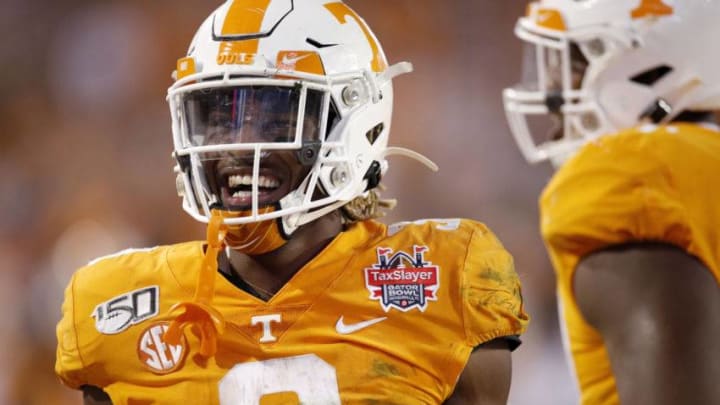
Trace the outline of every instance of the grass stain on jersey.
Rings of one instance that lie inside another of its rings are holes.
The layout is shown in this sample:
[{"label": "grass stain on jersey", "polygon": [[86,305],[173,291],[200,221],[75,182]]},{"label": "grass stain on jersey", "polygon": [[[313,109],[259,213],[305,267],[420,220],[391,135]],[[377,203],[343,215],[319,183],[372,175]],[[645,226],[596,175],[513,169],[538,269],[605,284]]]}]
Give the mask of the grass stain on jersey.
[{"label": "grass stain on jersey", "polygon": [[503,286],[510,286],[514,287],[514,283],[515,279],[512,274],[507,274],[507,272],[498,271],[491,268],[483,268],[479,275],[480,279],[492,281]]},{"label": "grass stain on jersey", "polygon": [[376,358],[373,362],[372,368],[370,372],[370,377],[386,377],[399,376],[400,372],[396,366],[390,363],[377,359]]}]

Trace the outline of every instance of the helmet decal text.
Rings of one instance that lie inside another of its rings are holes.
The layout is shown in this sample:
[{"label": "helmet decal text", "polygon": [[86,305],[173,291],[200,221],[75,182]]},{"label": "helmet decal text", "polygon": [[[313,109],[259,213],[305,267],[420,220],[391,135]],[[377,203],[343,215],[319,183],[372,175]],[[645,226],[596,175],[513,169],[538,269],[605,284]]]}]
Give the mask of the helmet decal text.
[{"label": "helmet decal text", "polygon": [[[256,33],[260,31],[265,14],[271,0],[234,0],[229,8],[222,29],[222,35],[232,35],[240,33]],[[254,38],[231,41],[224,41],[220,44],[217,59],[218,65],[229,64],[252,64],[257,53],[260,39]]]}]

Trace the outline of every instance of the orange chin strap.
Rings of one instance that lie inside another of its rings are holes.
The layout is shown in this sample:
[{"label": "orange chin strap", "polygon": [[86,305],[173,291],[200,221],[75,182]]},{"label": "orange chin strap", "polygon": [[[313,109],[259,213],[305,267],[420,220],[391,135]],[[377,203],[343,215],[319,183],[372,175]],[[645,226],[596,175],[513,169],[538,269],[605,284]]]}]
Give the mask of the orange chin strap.
[{"label": "orange chin strap", "polygon": [[[278,223],[279,219],[271,219],[264,221],[239,225],[229,225],[225,239],[227,246],[232,249],[251,256],[263,254],[277,249],[285,244],[287,240]],[[224,215],[228,217],[238,217],[248,214],[244,212],[225,212]],[[259,210],[260,215],[274,211],[275,207],[267,207]]]},{"label": "orange chin strap", "polygon": [[171,345],[180,344],[184,329],[188,326],[196,327],[200,334],[200,354],[208,358],[214,356],[217,350],[217,336],[223,334],[225,327],[225,321],[221,313],[211,306],[214,293],[215,279],[218,270],[217,257],[220,251],[224,246],[224,240],[228,231],[228,226],[224,224],[223,211],[212,209],[207,231],[207,246],[198,276],[195,293],[192,301],[179,302],[170,309],[169,314],[174,317],[164,336],[164,340]]},{"label": "orange chin strap", "polygon": [[[179,345],[186,326],[195,327],[200,333],[200,354],[208,358],[214,356],[217,350],[217,337],[223,333],[225,328],[225,321],[221,313],[211,306],[214,293],[215,279],[218,268],[217,258],[219,253],[224,247],[226,242],[230,248],[249,255],[256,255],[272,251],[285,244],[286,240],[276,220],[268,220],[260,222],[240,225],[224,225],[224,219],[243,215],[242,211],[238,213],[213,209],[207,228],[207,245],[197,280],[195,293],[192,301],[179,302],[170,309],[169,314],[173,319],[164,336],[164,340],[171,345]],[[260,213],[272,212],[275,208],[269,207]]]}]

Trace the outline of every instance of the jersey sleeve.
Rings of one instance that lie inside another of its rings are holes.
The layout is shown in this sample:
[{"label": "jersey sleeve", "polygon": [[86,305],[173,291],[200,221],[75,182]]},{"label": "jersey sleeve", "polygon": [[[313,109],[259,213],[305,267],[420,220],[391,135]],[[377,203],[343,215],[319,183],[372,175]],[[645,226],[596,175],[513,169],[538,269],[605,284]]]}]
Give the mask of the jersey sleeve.
[{"label": "jersey sleeve", "polygon": [[462,278],[463,313],[468,345],[475,346],[500,337],[510,337],[520,335],[525,331],[529,318],[524,309],[519,278],[514,268],[513,258],[491,231],[480,225],[472,232]]},{"label": "jersey sleeve", "polygon": [[544,192],[540,202],[542,235],[550,250],[580,257],[611,245],[643,240],[670,243],[686,249],[692,238],[682,193],[678,190],[676,174],[657,153],[657,140],[651,143],[650,139],[659,135],[625,133],[604,138],[583,148],[579,154],[558,171]]},{"label": "jersey sleeve", "polygon": [[75,301],[74,291],[76,279],[74,274],[65,291],[64,301],[62,305],[62,317],[56,328],[56,333],[58,342],[56,355],[55,372],[64,384],[74,389],[78,389],[85,384],[85,379],[83,374],[84,366],[78,345],[77,331],[75,321]]}]

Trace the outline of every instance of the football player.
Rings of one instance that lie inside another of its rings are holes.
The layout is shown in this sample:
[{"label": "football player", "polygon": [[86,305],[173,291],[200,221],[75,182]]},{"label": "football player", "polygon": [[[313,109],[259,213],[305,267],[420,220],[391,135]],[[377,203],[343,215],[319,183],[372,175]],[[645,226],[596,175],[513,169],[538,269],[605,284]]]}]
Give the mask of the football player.
[{"label": "football player", "polygon": [[526,15],[520,18],[514,31],[529,47],[525,82],[504,92],[505,105],[510,127],[524,156],[531,162],[551,160],[558,169],[540,197],[542,235],[556,271],[560,316],[572,371],[577,376],[583,405],[720,403],[720,288],[720,197],[715,177],[720,171],[720,134],[712,113],[720,108],[720,54],[705,39],[720,36],[720,1],[714,0],[601,0],[589,1],[543,0],[529,4]]},{"label": "football player", "polygon": [[528,322],[511,256],[486,226],[466,219],[424,220],[387,226],[374,220],[389,202],[379,199],[376,189],[388,167],[387,156],[399,153],[435,166],[417,153],[388,146],[393,100],[391,79],[412,69],[408,62],[389,66],[379,43],[364,21],[340,0],[231,0],[216,9],[199,28],[186,57],[180,58],[167,99],[170,105],[178,188],[186,213],[207,224],[207,240],[123,252],[95,260],[75,273],[68,288],[58,329],[57,375],[70,387],[83,390],[86,404],[322,404],[505,404],[509,391],[512,351]]}]

